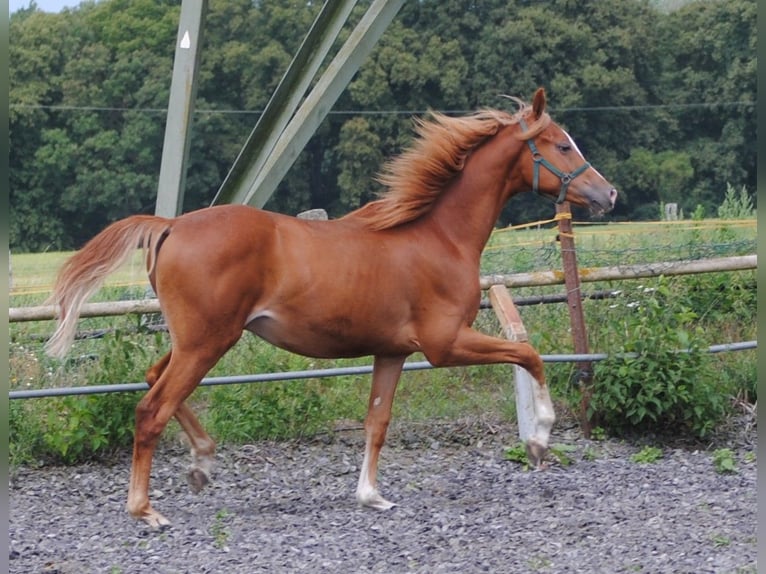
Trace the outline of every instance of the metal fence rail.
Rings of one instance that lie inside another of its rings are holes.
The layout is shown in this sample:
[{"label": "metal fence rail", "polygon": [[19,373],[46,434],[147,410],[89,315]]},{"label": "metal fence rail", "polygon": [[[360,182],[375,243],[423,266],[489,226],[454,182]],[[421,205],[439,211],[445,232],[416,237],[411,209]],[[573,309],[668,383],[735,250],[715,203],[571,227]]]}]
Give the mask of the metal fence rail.
[{"label": "metal fence rail", "polygon": [[[364,375],[372,372],[372,365],[358,366],[299,371],[215,377],[209,377],[202,380],[199,386],[210,386],[234,384],[257,383],[343,376]],[[141,383],[132,383],[22,390],[9,391],[9,399],[22,399],[78,395],[102,394],[106,393],[147,391],[149,387],[145,381]],[[565,354],[541,355],[543,361],[550,363],[593,361],[600,361],[609,358],[633,358],[639,355],[635,353],[615,354],[596,353],[592,354]],[[713,353],[743,351],[757,348],[757,340],[709,346],[706,352]],[[411,371],[436,368],[426,361],[405,363],[403,371]],[[680,354],[689,350],[678,350]]]}]

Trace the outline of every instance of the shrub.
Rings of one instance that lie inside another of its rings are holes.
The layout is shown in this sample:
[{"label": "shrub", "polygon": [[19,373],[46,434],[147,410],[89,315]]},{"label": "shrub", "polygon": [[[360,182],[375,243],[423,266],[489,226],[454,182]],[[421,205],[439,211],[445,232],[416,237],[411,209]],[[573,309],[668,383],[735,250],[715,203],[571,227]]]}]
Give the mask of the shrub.
[{"label": "shrub", "polygon": [[238,385],[218,387],[211,392],[209,409],[210,431],[220,441],[240,444],[263,439],[276,439],[309,435],[317,432],[324,426],[325,420],[322,414],[325,409],[323,395],[318,388],[319,383],[309,381]]},{"label": "shrub", "polygon": [[51,457],[66,464],[72,464],[112,454],[119,449],[128,446],[132,443],[135,407],[138,399],[135,393],[112,393],[107,395],[77,396],[67,396],[60,399],[56,399],[59,403],[57,408],[49,410],[45,432],[43,438],[45,447]]},{"label": "shrub", "polygon": [[723,202],[718,208],[718,217],[722,219],[747,219],[755,217],[755,210],[752,199],[744,185],[737,191],[731,184],[727,182],[727,187]]},{"label": "shrub", "polygon": [[596,364],[594,370],[594,383],[589,415],[607,429],[620,435],[630,430],[688,430],[700,437],[707,435],[726,412],[727,401],[717,384],[717,372],[710,356],[702,351],[699,337],[701,332],[690,327],[697,315],[673,299],[667,286],[662,280],[655,290],[641,294],[640,299],[631,303],[631,312],[622,316],[623,325],[622,344],[611,357]]},{"label": "shrub", "polygon": [[[11,459],[16,464],[41,460],[72,464],[109,455],[131,444],[133,435],[135,407],[141,395],[134,393],[111,393],[100,395],[79,395],[51,398],[13,401],[11,405],[9,432]],[[128,336],[119,330],[101,339],[98,354],[89,358],[86,364],[76,358],[60,364],[45,359],[57,367],[50,378],[67,384],[84,380],[86,384],[97,385],[142,380],[146,367],[151,363],[152,345],[146,345],[146,334]]]}]

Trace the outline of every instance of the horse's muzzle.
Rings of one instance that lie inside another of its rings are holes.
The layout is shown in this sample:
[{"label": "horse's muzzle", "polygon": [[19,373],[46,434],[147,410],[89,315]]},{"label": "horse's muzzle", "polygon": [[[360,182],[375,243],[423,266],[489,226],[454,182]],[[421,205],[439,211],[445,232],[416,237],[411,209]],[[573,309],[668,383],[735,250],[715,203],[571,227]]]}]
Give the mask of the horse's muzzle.
[{"label": "horse's muzzle", "polygon": [[610,211],[614,208],[617,199],[618,193],[616,189],[611,187],[606,194],[601,194],[597,197],[591,197],[590,208],[590,213],[597,216],[602,215]]}]

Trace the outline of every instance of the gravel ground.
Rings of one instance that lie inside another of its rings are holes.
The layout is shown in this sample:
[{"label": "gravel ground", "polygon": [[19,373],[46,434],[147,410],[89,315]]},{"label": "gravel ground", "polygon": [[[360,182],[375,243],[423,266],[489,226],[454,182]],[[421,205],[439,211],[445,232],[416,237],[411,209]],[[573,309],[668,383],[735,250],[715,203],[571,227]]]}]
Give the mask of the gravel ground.
[{"label": "gravel ground", "polygon": [[[515,427],[470,420],[441,425],[393,425],[381,461],[380,484],[384,495],[400,505],[385,513],[358,507],[353,499],[364,440],[359,430],[343,431],[317,439],[287,442],[267,442],[220,450],[212,484],[197,496],[189,492],[183,476],[189,455],[182,446],[167,439],[155,457],[152,487],[154,505],[174,523],[169,529],[154,533],[129,517],[124,509],[129,469],[129,452],[109,465],[15,469],[10,477],[10,573],[234,573],[327,572],[334,573],[570,573],[756,573],[756,432],[752,419],[713,445],[674,444],[644,437],[644,443],[663,447],[663,458],[654,464],[638,464],[630,459],[643,445],[612,440],[586,441],[573,425],[557,424],[551,444],[570,446],[571,465],[552,459],[549,469],[535,473],[503,458],[507,446],[515,442]],[[738,471],[724,475],[715,471],[711,449],[724,446],[733,449]]]}]

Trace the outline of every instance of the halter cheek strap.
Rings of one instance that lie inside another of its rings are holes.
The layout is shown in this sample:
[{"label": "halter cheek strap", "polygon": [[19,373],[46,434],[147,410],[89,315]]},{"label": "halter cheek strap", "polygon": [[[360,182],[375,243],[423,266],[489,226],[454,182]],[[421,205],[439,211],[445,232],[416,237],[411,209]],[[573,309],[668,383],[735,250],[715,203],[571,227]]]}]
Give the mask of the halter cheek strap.
[{"label": "halter cheek strap", "polygon": [[[589,168],[591,164],[587,161],[582,165],[573,171],[568,173],[563,172],[543,157],[537,148],[532,138],[526,140],[529,148],[532,154],[534,164],[533,169],[533,192],[540,195],[538,187],[540,166],[541,164],[561,180],[561,185],[560,192],[555,202],[557,204],[564,203],[568,187],[572,180]],[[525,132],[528,128],[524,119],[520,119],[519,123]]]}]

